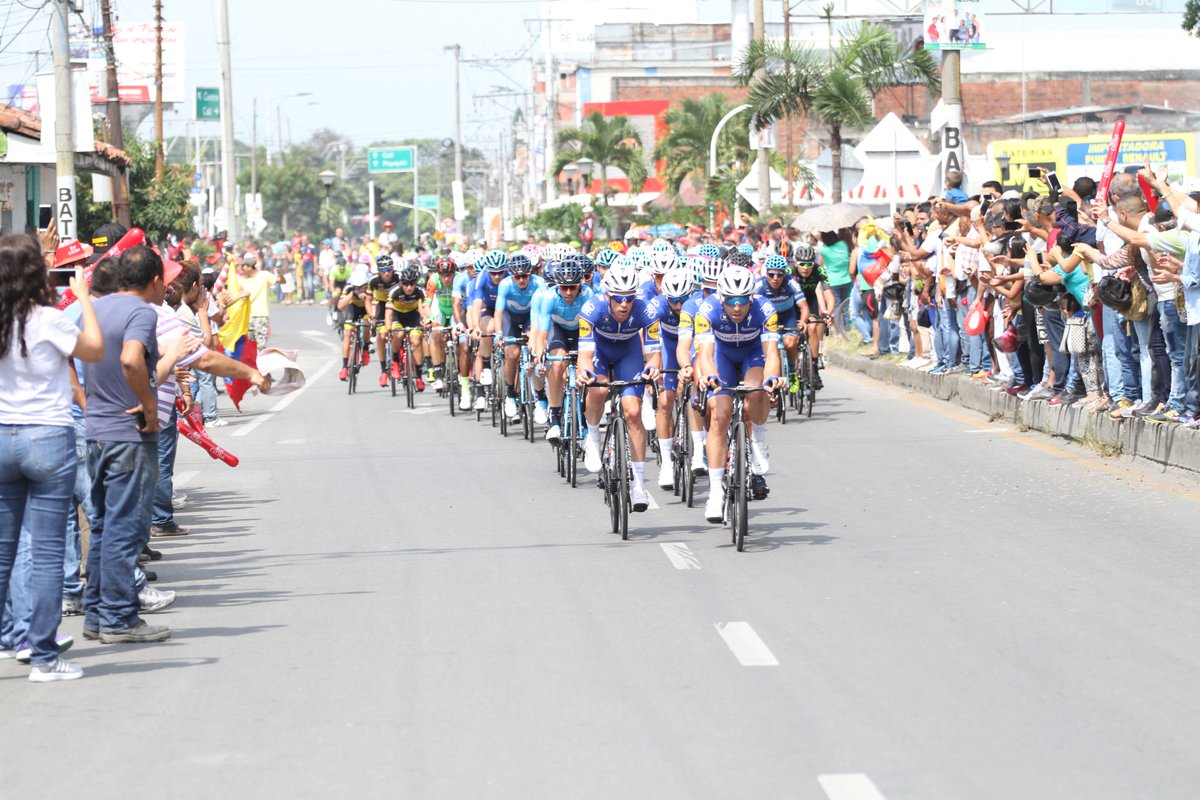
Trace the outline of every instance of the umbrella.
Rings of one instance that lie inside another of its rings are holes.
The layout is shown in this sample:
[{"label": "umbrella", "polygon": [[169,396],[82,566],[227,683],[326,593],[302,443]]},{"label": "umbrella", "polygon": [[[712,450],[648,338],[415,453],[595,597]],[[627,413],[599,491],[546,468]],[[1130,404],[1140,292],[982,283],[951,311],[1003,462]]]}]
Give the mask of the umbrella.
[{"label": "umbrella", "polygon": [[871,215],[869,207],[840,202],[829,205],[815,206],[805,211],[792,223],[792,227],[802,232],[817,233],[851,227],[860,220]]},{"label": "umbrella", "polygon": [[654,236],[666,238],[673,238],[683,235],[685,231],[682,226],[675,223],[668,223],[656,226],[650,229]]}]

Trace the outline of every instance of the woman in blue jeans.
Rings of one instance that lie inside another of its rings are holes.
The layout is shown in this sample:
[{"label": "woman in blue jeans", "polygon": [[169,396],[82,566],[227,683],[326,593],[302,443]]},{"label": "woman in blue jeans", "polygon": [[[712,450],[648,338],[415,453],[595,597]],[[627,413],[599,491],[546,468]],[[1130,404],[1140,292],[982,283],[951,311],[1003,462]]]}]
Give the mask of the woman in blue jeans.
[{"label": "woman in blue jeans", "polygon": [[79,269],[69,283],[82,306],[82,332],[54,307],[55,295],[38,242],[28,235],[0,236],[0,600],[7,597],[22,526],[29,530],[32,567],[30,582],[32,613],[28,635],[31,653],[30,681],[41,682],[81,678],[82,669],[60,658],[55,637],[61,614],[64,555],[68,515],[76,473],[75,429],[71,413],[70,357],[96,362],[103,356],[103,342],[86,284]]}]

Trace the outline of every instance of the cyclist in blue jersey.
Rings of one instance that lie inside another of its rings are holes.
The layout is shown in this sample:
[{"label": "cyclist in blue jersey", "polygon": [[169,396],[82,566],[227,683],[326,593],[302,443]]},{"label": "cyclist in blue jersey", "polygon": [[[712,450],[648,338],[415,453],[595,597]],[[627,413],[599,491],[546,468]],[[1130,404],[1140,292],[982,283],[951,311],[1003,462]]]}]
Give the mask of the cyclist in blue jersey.
[{"label": "cyclist in blue jersey", "polygon": [[[691,380],[695,362],[694,319],[700,308],[707,298],[716,293],[718,279],[725,266],[724,261],[695,255],[683,269],[697,278],[701,287],[681,306],[676,361],[680,369],[680,380]],[[692,460],[690,466],[692,473],[698,477],[706,474],[707,468],[704,453],[706,437],[705,423],[701,412],[693,406],[688,409],[689,430],[692,441]]]},{"label": "cyclist in blue jersey", "polygon": [[[651,315],[658,320],[661,346],[661,362],[663,370],[678,370],[680,365],[677,359],[682,306],[691,298],[694,287],[693,273],[686,269],[677,267],[664,274],[662,281],[662,292],[649,305]],[[674,481],[672,439],[674,435],[674,407],[678,385],[678,375],[664,374],[662,378],[662,390],[659,395],[656,424],[657,435],[662,460],[658,481],[660,488],[672,488]]]},{"label": "cyclist in blue jersey", "polygon": [[[509,259],[507,267],[509,274],[499,284],[495,308],[494,329],[507,339],[529,334],[533,296],[544,285],[541,277],[532,275],[532,264],[527,256],[517,253]],[[504,412],[511,418],[518,416],[517,400],[518,396],[517,371],[519,364],[519,344],[509,344],[505,346],[504,376],[508,394],[504,401]],[[534,414],[535,422],[545,424],[547,415],[544,404],[546,400],[543,387],[537,389],[538,401]]]},{"label": "cyclist in blue jersey", "polygon": [[[777,316],[767,298],[754,295],[755,278],[747,268],[731,265],[723,271],[718,282],[718,294],[706,301],[694,319],[697,353],[696,362],[697,380],[711,387],[708,402],[710,421],[707,439],[710,493],[705,505],[705,517],[711,523],[722,523],[724,508],[723,481],[726,461],[727,436],[732,414],[732,398],[725,387],[740,383],[773,391],[781,379],[778,352]],[[759,392],[746,397],[746,407],[751,427],[751,470],[759,479],[770,470],[764,427],[770,410],[768,394]],[[755,497],[766,496],[765,480],[755,480]]]},{"label": "cyclist in blue jersey", "polygon": [[[637,274],[631,266],[614,267],[608,271],[603,284],[605,294],[596,296],[587,301],[579,315],[578,378],[585,387],[597,379],[624,381],[635,380],[644,375],[652,379],[657,377],[660,363],[658,323],[650,314],[646,303],[636,296]],[[650,497],[644,487],[646,432],[641,423],[641,404],[644,391],[640,385],[621,390],[621,408],[628,425],[632,472],[631,503],[634,511],[646,511]],[[584,408],[589,430],[584,444],[585,468],[592,473],[600,472],[601,466],[599,421],[604,411],[607,389],[591,388]]]},{"label": "cyclist in blue jersey", "polygon": [[[492,347],[492,335],[497,329],[492,325],[500,284],[506,275],[508,256],[501,250],[491,250],[475,263],[479,274],[472,285],[467,321],[472,337],[480,341],[474,368],[480,384],[486,386],[491,385],[494,378],[489,367],[484,366],[490,362]],[[487,399],[481,395],[475,399],[475,410],[486,410]]]},{"label": "cyclist in blue jersey", "polygon": [[[757,294],[766,297],[776,312],[778,329],[803,330],[806,326],[810,311],[806,297],[798,282],[790,277],[790,271],[787,259],[779,255],[768,255],[763,264],[763,276],[757,280]],[[791,375],[795,375],[798,355],[799,335],[795,333],[787,333],[782,335]]]},{"label": "cyclist in blue jersey", "polygon": [[589,279],[591,283],[593,290],[598,293],[603,292],[601,284],[604,275],[608,270],[616,262],[620,255],[618,252],[609,248],[603,248],[597,254],[594,261],[595,268],[593,274]]},{"label": "cyclist in blue jersey", "polygon": [[[579,316],[584,306],[593,294],[589,286],[583,286],[583,256],[572,256],[560,262],[552,262],[556,285],[552,295],[542,304],[539,317],[535,322],[537,340],[533,350],[540,361],[545,355],[563,356],[573,350],[578,350],[579,334]],[[557,445],[561,437],[562,403],[562,390],[566,375],[566,362],[559,361],[551,364],[547,375],[550,422],[545,438],[553,445]]]},{"label": "cyclist in blue jersey", "polygon": [[663,279],[667,272],[679,265],[678,257],[673,250],[667,251],[649,251],[649,279],[644,281],[639,288],[639,296],[648,302],[661,295],[661,290]]}]

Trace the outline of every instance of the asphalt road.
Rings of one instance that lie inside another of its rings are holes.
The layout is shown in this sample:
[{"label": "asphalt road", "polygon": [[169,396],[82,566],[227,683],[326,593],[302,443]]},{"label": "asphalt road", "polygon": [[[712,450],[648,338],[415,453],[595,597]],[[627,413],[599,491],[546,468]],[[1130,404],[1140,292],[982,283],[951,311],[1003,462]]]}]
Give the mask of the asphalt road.
[{"label": "asphalt road", "polygon": [[[161,585],[181,594],[173,608],[153,618],[174,630],[169,642],[135,647],[79,641],[70,654],[88,673],[77,682],[32,686],[25,667],[0,663],[0,783],[3,796],[313,797],[788,798],[843,800],[1194,798],[1200,781],[1200,709],[1196,517],[1200,495],[1195,477],[1167,475],[955,411],[946,405],[831,370],[813,419],[771,427],[772,495],[752,506],[748,552],[735,553],[727,532],[655,489],[656,509],[631,517],[632,542],[612,536],[599,490],[562,484],[547,446],[502,439],[488,424],[450,415],[429,392],[414,413],[370,382],[353,398],[336,379],[334,339],[316,308],[275,309],[275,342],[299,349],[311,383],[297,395],[247,400],[245,413],[214,435],[242,460],[233,470],[182,441],[177,474],[190,502],[177,516],[193,535],[157,542]],[[62,626],[80,639],[80,617]]]}]

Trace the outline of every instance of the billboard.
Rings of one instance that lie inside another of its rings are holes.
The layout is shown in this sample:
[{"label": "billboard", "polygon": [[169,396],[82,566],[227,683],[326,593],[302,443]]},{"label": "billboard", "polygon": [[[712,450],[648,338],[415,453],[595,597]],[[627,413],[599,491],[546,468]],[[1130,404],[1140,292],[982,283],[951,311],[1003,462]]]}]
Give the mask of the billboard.
[{"label": "billboard", "polygon": [[[1065,186],[1082,177],[1100,178],[1110,137],[1103,135],[1078,138],[997,140],[990,145],[992,161],[996,164],[994,177],[1007,187],[1023,190],[1044,191],[1044,184],[1028,177],[1029,166],[1055,170]],[[1188,177],[1196,174],[1196,132],[1180,133],[1138,134],[1126,133],[1123,138],[1117,164],[1118,171],[1130,166],[1142,167],[1148,158],[1156,172],[1167,171],[1170,183],[1182,185]],[[1000,167],[1000,155],[1008,155],[1007,180]]]},{"label": "billboard", "polygon": [[923,31],[925,49],[933,51],[950,50],[970,50],[985,49],[987,28],[981,0],[925,0]]},{"label": "billboard", "polygon": [[[154,22],[118,24],[114,26],[113,44],[118,72],[118,91],[122,103],[149,103],[155,100],[154,83],[156,36]],[[163,21],[163,103],[185,103],[184,23]],[[99,31],[90,31],[77,28],[72,30],[71,55],[73,61],[85,61],[87,68],[93,103],[104,103],[106,85],[104,43]]]}]

